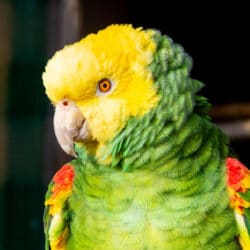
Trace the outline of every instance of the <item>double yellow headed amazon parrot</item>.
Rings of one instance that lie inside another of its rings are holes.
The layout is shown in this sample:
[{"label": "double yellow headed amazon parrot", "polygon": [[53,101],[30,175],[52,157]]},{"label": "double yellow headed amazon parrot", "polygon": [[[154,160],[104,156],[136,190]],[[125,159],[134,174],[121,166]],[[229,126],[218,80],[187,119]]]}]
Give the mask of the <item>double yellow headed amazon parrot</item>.
[{"label": "double yellow headed amazon parrot", "polygon": [[210,104],[207,98],[197,94],[204,84],[191,78],[192,59],[179,44],[175,43],[171,38],[154,29],[135,28],[130,24],[113,24],[72,44],[66,46],[50,58],[42,76],[47,96],[55,108],[54,121],[55,135],[63,150],[76,158],[60,168],[51,181],[45,198],[44,221],[45,241],[46,249],[59,250],[203,250],[219,249],[223,250],[250,249],[250,191],[250,172],[240,161],[230,155],[227,136],[211,121],[209,114]]}]

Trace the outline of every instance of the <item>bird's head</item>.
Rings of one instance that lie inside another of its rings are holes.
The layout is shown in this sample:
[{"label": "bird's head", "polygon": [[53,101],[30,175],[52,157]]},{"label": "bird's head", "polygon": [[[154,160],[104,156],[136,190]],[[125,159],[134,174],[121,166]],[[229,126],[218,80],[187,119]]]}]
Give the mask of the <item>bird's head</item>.
[{"label": "bird's head", "polygon": [[[100,155],[105,145],[115,139],[118,134],[125,129],[130,119],[141,119],[158,105],[164,91],[159,81],[156,85],[157,67],[166,72],[171,65],[176,62],[171,62],[171,53],[173,58],[178,56],[171,47],[171,40],[165,37],[163,42],[156,39],[160,37],[159,32],[152,30],[144,30],[140,28],[134,28],[130,25],[111,25],[95,34],[90,34],[78,42],[66,46],[55,54],[48,62],[43,75],[43,80],[47,95],[55,107],[54,126],[57,139],[63,150],[68,154],[75,155],[74,144],[78,143],[85,147],[91,154]],[[166,50],[161,54],[156,52],[162,45]],[[184,56],[181,56],[179,64],[183,64]],[[170,66],[166,68],[168,59]]]}]

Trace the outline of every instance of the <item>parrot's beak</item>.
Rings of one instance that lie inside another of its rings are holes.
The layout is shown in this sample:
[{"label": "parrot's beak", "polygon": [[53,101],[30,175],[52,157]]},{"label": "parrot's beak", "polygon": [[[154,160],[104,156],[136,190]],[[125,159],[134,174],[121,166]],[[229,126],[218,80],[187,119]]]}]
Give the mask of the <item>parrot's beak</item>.
[{"label": "parrot's beak", "polygon": [[74,142],[78,142],[91,140],[91,134],[86,120],[74,101],[69,99],[65,98],[58,102],[55,109],[54,120],[54,129],[57,140],[63,150],[68,154],[76,157],[76,154],[74,150]]}]

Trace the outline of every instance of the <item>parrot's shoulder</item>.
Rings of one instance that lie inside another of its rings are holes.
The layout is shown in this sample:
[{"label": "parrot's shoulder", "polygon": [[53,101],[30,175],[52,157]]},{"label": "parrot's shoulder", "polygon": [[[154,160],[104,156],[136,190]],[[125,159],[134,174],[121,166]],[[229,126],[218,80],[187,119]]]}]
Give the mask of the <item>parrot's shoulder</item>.
[{"label": "parrot's shoulder", "polygon": [[46,237],[45,241],[46,249],[58,249],[62,250],[65,249],[64,246],[68,236],[69,231],[68,226],[70,218],[70,214],[68,200],[72,192],[72,189],[74,178],[75,173],[73,165],[69,164],[65,164],[57,171],[49,185],[45,198],[44,223],[45,237]]},{"label": "parrot's shoulder", "polygon": [[230,202],[231,206],[234,210],[236,221],[239,231],[240,236],[239,239],[241,245],[244,250],[250,249],[250,170],[243,164],[238,160],[234,158],[226,158],[227,176],[227,184],[229,192]]}]

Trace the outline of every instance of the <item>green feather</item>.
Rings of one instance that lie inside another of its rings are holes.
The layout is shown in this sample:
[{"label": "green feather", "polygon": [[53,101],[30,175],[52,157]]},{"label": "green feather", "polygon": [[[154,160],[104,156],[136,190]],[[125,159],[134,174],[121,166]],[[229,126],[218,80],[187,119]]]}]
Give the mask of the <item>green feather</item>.
[{"label": "green feather", "polygon": [[239,196],[241,197],[246,201],[250,202],[250,191],[245,192],[247,193],[238,192]]},{"label": "green feather", "polygon": [[244,222],[247,229],[249,236],[250,234],[250,208],[245,208],[244,211],[244,216],[243,214],[244,218]]}]

